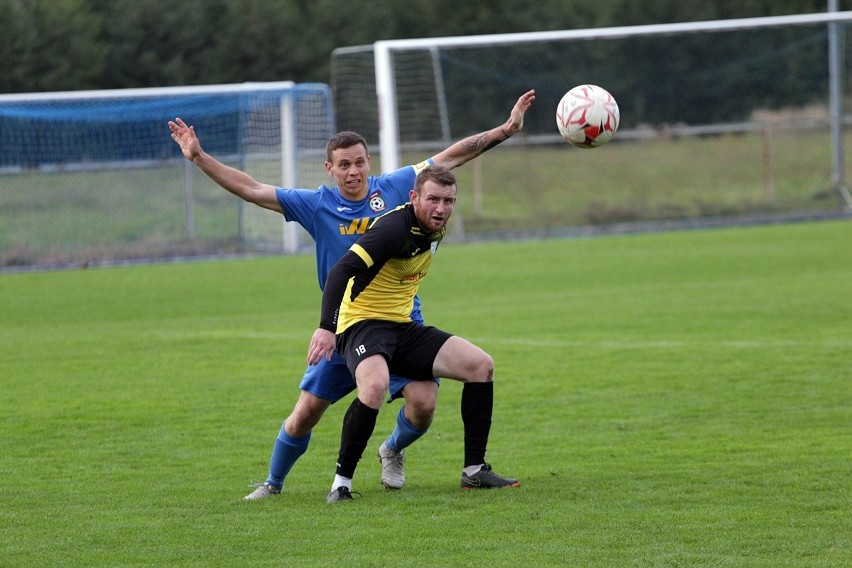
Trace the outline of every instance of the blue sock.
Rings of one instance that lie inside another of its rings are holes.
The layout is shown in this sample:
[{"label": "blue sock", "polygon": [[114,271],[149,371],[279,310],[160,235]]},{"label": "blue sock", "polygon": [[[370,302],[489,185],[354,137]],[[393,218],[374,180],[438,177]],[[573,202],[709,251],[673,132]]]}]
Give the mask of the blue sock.
[{"label": "blue sock", "polygon": [[397,414],[396,426],[387,443],[390,448],[396,451],[401,451],[413,443],[427,432],[428,429],[421,430],[414,427],[405,417],[404,412],[405,406],[403,406]]},{"label": "blue sock", "polygon": [[269,475],[266,482],[280,489],[283,488],[284,480],[295,463],[306,451],[311,437],[311,433],[301,438],[293,438],[286,433],[285,424],[282,424],[280,431],[275,441],[270,461]]}]

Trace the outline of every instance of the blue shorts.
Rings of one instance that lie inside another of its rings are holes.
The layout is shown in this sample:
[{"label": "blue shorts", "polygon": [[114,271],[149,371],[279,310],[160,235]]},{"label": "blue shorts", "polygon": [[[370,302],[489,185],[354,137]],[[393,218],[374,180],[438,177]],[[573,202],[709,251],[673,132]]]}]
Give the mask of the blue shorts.
[{"label": "blue shorts", "polygon": [[[355,390],[357,386],[342,357],[335,350],[330,361],[324,358],[316,365],[308,366],[300,385],[300,389],[320,398],[329,401],[333,404]],[[390,395],[388,403],[402,396],[402,389],[413,380],[391,374],[390,379]],[[439,383],[439,379],[433,378],[434,382]]]}]

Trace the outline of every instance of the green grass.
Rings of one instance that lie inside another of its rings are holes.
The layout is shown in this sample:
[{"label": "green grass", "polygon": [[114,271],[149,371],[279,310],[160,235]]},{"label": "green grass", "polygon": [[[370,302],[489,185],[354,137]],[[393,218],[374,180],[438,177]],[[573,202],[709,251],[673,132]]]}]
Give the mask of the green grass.
[{"label": "green grass", "polygon": [[398,493],[381,489],[375,447],[391,427],[400,403],[386,406],[355,481],[362,499],[332,507],[323,501],[332,479],[344,403],[332,407],[314,433],[311,448],[292,471],[282,496],[254,504],[242,501],[251,480],[264,478],[274,436],[296,399],[309,338],[317,322],[319,297],[311,257],[278,257],[233,261],[0,275],[0,547],[3,566],[566,566],[590,567],[663,566],[819,567],[850,566],[852,547],[850,505],[852,449],[852,223],[845,221],[610,237],[443,246],[422,289],[427,320],[480,344],[496,358],[496,398],[489,458],[497,470],[521,478],[518,490],[462,493],[458,488],[462,454],[458,383],[443,381],[435,423],[427,436],[408,450],[408,485]]},{"label": "green grass", "polygon": [[[633,221],[662,220],[839,208],[842,202],[839,192],[828,192],[831,154],[826,133],[809,133],[798,137],[792,132],[777,132],[771,139],[771,164],[764,161],[764,140],[760,134],[749,134],[671,139],[666,137],[642,141],[616,141],[595,150],[582,150],[567,146],[512,146],[500,147],[480,157],[481,173],[476,174],[474,164],[458,168],[460,195],[459,208],[465,219],[465,229],[470,232],[537,227],[558,227]],[[471,193],[477,183],[482,187],[482,209],[477,211]],[[767,188],[767,174],[771,170],[771,194]]]}]

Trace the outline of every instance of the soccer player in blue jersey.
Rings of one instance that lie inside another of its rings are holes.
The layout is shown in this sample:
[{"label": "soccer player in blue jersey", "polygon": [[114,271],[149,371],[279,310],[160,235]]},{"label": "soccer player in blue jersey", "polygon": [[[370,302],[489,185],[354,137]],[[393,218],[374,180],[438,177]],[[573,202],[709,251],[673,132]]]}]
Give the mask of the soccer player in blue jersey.
[{"label": "soccer player in blue jersey", "polygon": [[442,166],[430,166],[418,173],[409,202],[378,218],[367,231],[331,269],[323,293],[320,327],[314,333],[308,351],[308,364],[320,364],[338,352],[356,379],[358,394],[345,414],[335,478],[326,502],[333,503],[352,499],[351,487],[355,469],[373,432],[382,398],[387,390],[392,372],[430,383],[436,375],[465,382],[460,403],[464,430],[464,467],[461,479],[461,489],[481,489],[518,487],[518,480],[497,475],[484,460],[491,426],[493,399],[493,360],[485,351],[466,340],[411,318],[412,306],[421,282],[427,275],[456,201],[457,183],[453,172]]},{"label": "soccer player in blue jersey", "polygon": [[[324,286],[329,269],[349,248],[365,230],[372,219],[408,201],[417,173],[429,165],[443,165],[449,168],[458,167],[507,139],[523,128],[524,115],[536,97],[533,89],[521,95],[504,123],[487,131],[460,140],[424,162],[375,176],[370,175],[371,159],[365,139],[354,132],[340,132],[328,141],[325,169],[334,182],[331,187],[323,185],[316,189],[285,189],[256,181],[246,173],[221,163],[203,150],[193,128],[179,118],[168,122],[173,140],[179,145],[184,155],[214,182],[243,200],[283,214],[287,221],[295,221],[304,227],[316,242],[317,275],[320,287]],[[308,367],[300,384],[301,394],[291,413],[284,421],[273,445],[267,479],[245,498],[249,500],[261,499],[281,492],[287,475],[294,464],[307,449],[313,429],[329,406],[355,389],[357,385],[342,359],[335,354],[330,359]],[[431,424],[437,399],[438,380],[420,381],[394,376],[390,385],[391,400],[402,396],[405,402],[398,414],[395,430],[379,447],[379,458],[382,463],[382,482],[387,488],[398,489],[404,485],[404,449],[423,435]],[[411,315],[414,321],[423,321],[417,299]]]}]

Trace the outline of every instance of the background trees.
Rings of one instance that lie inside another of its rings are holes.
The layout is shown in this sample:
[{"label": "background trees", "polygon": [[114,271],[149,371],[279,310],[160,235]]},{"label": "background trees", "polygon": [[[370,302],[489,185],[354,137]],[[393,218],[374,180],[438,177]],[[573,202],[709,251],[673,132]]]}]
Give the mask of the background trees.
[{"label": "background trees", "polygon": [[[643,24],[817,12],[826,10],[826,0],[660,0],[491,0],[485,3],[454,0],[377,0],[369,3],[346,0],[0,0],[0,93],[112,88],[150,87],[278,80],[329,82],[329,56],[336,47],[369,44],[380,39],[460,35]],[[840,9],[852,8],[852,0],[840,1]]]},{"label": "background trees", "polygon": [[0,91],[5,93],[95,88],[103,84],[109,47],[102,39],[102,17],[90,7],[86,0],[0,0]]}]

